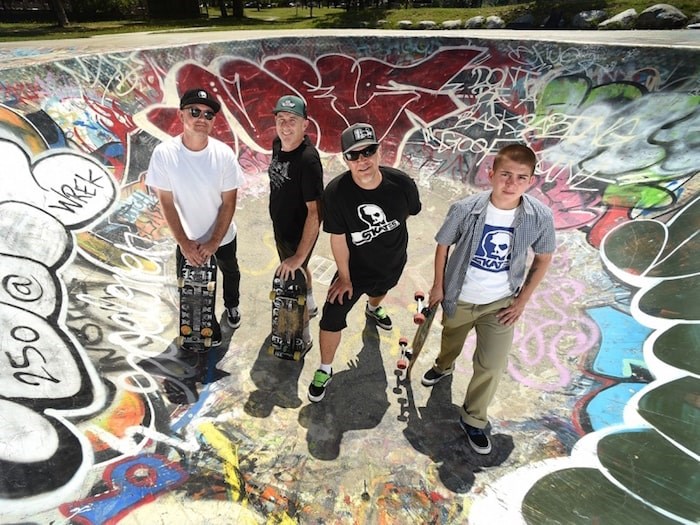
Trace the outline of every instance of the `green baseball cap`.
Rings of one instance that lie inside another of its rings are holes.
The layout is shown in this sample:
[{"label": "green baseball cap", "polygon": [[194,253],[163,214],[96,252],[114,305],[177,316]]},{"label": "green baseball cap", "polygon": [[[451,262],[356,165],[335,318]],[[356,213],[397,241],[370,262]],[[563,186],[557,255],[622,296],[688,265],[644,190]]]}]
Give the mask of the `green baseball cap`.
[{"label": "green baseball cap", "polygon": [[306,105],[302,99],[293,95],[286,95],[279,99],[273,111],[273,115],[282,112],[287,112],[295,114],[304,118],[307,118]]}]

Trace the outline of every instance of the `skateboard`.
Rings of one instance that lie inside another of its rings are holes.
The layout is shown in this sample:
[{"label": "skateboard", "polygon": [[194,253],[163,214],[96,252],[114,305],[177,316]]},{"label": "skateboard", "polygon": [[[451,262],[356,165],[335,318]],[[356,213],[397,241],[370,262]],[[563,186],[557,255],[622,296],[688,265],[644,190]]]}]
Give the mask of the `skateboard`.
[{"label": "skateboard", "polygon": [[399,343],[401,354],[396,366],[400,370],[406,370],[406,378],[410,378],[410,374],[413,366],[423,348],[425,342],[429,333],[437,309],[437,305],[431,309],[425,302],[425,296],[422,291],[418,291],[413,295],[416,302],[416,313],[413,318],[414,323],[419,326],[409,348],[408,339],[404,337],[400,338]]},{"label": "skateboard", "polygon": [[207,351],[212,345],[212,339],[216,325],[215,310],[216,280],[217,268],[216,258],[212,255],[203,266],[193,266],[185,259],[178,281],[180,299],[179,320],[180,327],[178,341],[179,346],[190,351],[201,352]]},{"label": "skateboard", "polygon": [[273,278],[270,299],[272,303],[271,344],[267,351],[277,357],[282,359],[299,361],[305,352],[305,344],[303,340],[304,318],[307,291],[306,278],[302,270],[297,270],[291,279],[285,280],[275,274]]}]

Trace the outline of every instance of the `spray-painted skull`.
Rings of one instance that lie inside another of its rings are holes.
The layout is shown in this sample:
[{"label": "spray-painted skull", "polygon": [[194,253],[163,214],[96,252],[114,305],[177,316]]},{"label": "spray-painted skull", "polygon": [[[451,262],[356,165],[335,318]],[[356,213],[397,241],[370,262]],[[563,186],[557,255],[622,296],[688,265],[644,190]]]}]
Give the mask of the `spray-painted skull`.
[{"label": "spray-painted skull", "polygon": [[364,204],[359,206],[358,207],[358,214],[362,220],[370,226],[374,226],[386,223],[386,217],[384,212],[379,206],[372,204]]}]

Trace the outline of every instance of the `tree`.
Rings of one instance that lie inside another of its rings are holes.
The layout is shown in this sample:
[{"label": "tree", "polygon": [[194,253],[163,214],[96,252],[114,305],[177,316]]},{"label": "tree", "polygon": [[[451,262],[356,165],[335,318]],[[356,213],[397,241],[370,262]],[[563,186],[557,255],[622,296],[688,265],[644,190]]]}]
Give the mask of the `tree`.
[{"label": "tree", "polygon": [[158,19],[185,19],[198,18],[200,15],[198,0],[147,0],[148,11],[151,18]]},{"label": "tree", "polygon": [[226,2],[225,0],[218,0],[218,4],[220,9],[221,15],[222,19],[223,18],[227,17]]},{"label": "tree", "polygon": [[67,17],[64,2],[64,0],[49,0],[50,6],[56,17],[59,26],[63,28],[69,25],[69,21]]}]

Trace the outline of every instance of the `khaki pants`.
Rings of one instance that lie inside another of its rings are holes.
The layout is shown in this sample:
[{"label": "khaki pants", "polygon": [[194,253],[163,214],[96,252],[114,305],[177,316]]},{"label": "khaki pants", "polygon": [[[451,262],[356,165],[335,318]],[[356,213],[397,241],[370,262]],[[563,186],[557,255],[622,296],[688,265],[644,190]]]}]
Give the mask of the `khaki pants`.
[{"label": "khaki pants", "polygon": [[466,423],[477,428],[485,428],[488,423],[487,409],[494,397],[501,377],[506,367],[513,339],[514,327],[501,324],[494,314],[512,303],[514,297],[510,296],[489,304],[479,305],[458,301],[455,315],[451,318],[443,317],[443,327],[440,353],[435,362],[434,371],[441,372],[453,369],[455,361],[460,354],[467,336],[473,327],[476,331],[476,346],[473,357],[473,376],[469,384],[463,405],[460,409],[461,416]]}]

